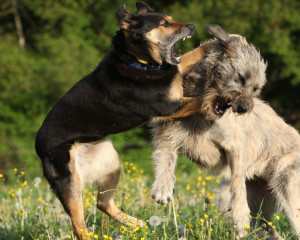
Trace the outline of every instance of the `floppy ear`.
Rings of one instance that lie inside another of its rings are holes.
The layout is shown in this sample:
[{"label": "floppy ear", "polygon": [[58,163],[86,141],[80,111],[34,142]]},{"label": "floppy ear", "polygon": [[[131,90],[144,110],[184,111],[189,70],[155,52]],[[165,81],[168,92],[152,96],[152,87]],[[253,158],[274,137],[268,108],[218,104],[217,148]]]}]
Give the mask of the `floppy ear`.
[{"label": "floppy ear", "polygon": [[116,17],[118,21],[121,26],[122,29],[128,29],[130,25],[137,21],[136,20],[137,15],[134,13],[127,10],[126,7],[125,3],[120,6],[119,7],[116,12]]},{"label": "floppy ear", "polygon": [[154,12],[153,11],[149,5],[143,2],[141,2],[137,1],[136,3],[137,13],[138,15],[150,12]]},{"label": "floppy ear", "polygon": [[218,25],[216,24],[205,24],[205,27],[208,33],[213,36],[220,40],[220,41],[226,45],[228,45],[230,41],[230,37],[226,31]]}]

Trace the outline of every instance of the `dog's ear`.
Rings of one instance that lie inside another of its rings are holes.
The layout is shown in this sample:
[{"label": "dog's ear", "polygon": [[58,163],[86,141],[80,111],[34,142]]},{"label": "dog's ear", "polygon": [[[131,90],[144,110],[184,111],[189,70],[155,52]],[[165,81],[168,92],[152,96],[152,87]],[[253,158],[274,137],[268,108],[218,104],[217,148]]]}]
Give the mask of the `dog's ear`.
[{"label": "dog's ear", "polygon": [[230,42],[230,37],[229,35],[223,28],[216,24],[205,24],[205,27],[208,33],[213,36],[220,40],[223,44],[228,45]]},{"label": "dog's ear", "polygon": [[116,12],[116,17],[118,21],[121,26],[122,29],[129,29],[129,26],[134,24],[137,20],[137,14],[134,13],[127,10],[126,7],[125,3],[120,6],[119,7]]},{"label": "dog's ear", "polygon": [[153,11],[149,5],[143,2],[141,2],[137,1],[136,3],[137,13],[138,15],[150,12],[154,12]]}]

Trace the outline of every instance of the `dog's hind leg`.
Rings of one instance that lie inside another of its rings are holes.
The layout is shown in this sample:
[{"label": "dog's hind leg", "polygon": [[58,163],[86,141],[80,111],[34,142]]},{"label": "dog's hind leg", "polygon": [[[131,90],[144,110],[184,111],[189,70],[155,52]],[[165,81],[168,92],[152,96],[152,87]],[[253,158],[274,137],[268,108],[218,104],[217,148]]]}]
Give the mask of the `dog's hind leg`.
[{"label": "dog's hind leg", "polygon": [[98,209],[110,216],[113,219],[123,224],[134,227],[139,226],[143,226],[143,222],[122,212],[122,211],[115,206],[114,199],[114,193],[118,183],[120,174],[120,167],[118,155],[113,146],[111,142],[107,140],[103,140],[98,142],[86,144],[81,144],[77,151],[77,163],[85,183],[91,183],[95,185],[99,191],[98,196],[97,205]]},{"label": "dog's hind leg", "polygon": [[278,207],[284,211],[294,231],[300,240],[300,176],[300,153],[296,152],[288,155],[281,159],[277,165],[271,180],[270,181],[272,190],[276,198],[276,202],[279,206]]},{"label": "dog's hind leg", "polygon": [[[260,221],[260,227],[266,224],[266,229],[262,230],[257,232],[260,238],[265,238],[266,234],[265,230],[269,232],[270,236],[267,240],[283,240],[283,238],[271,227],[267,224],[271,219],[276,207],[275,204],[275,200],[271,194],[265,181],[258,179],[253,180],[246,180],[247,200],[250,209],[250,213],[253,218],[251,220],[251,229],[254,230],[257,221],[255,217],[260,213],[260,218],[262,218],[266,221]],[[231,205],[231,193],[230,182],[224,179],[218,187],[217,203],[220,210],[229,217],[229,213]]]},{"label": "dog's hind leg", "polygon": [[255,217],[259,215],[260,217],[259,223],[258,227],[261,228],[263,227],[263,230],[258,231],[258,233],[260,238],[265,238],[265,231],[269,232],[270,236],[267,240],[283,240],[283,239],[272,226],[267,225],[271,220],[272,216],[276,210],[276,206],[275,199],[266,181],[259,179],[254,179],[246,181],[247,197],[248,204],[250,209],[250,213],[253,217],[251,221],[251,227],[253,230],[256,226],[258,221]]},{"label": "dog's hind leg", "polygon": [[71,219],[74,233],[78,239],[91,239],[86,235],[88,232],[84,221],[84,217],[82,201],[82,193],[83,183],[77,170],[73,153],[71,149],[69,156],[69,147],[66,145],[58,148],[54,156],[51,160],[47,159],[47,158],[43,160],[43,167],[45,176],[49,182],[52,188],[60,200],[65,210],[69,215]]}]

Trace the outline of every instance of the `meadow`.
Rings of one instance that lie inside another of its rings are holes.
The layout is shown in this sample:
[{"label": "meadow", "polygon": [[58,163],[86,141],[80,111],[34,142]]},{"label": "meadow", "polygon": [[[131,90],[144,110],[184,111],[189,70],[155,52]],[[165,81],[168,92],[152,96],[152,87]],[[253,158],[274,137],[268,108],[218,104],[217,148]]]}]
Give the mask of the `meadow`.
[{"label": "meadow", "polygon": [[[220,212],[215,204],[216,196],[215,188],[221,180],[219,177],[211,175],[187,159],[182,157],[179,159],[176,172],[177,180],[175,188],[175,197],[173,202],[163,206],[155,203],[150,195],[153,178],[151,159],[151,146],[145,146],[141,148],[130,148],[120,153],[121,165],[121,178],[115,194],[116,205],[127,213],[141,219],[146,223],[144,227],[131,228],[123,226],[112,220],[96,208],[97,191],[91,186],[85,188],[83,194],[83,201],[85,218],[91,239],[136,239],[140,240],[153,239],[207,239],[220,240],[235,239],[236,235],[235,229],[227,218],[225,213]],[[25,170],[15,168],[7,171],[6,175],[0,174],[0,239],[44,240],[75,239],[68,215],[63,210],[62,206],[50,189],[48,183],[40,176],[29,176]],[[268,223],[286,239],[291,240],[296,238],[292,233],[287,220],[284,215],[275,215],[272,221]],[[258,228],[248,230],[249,226],[245,226],[249,233],[245,239],[266,239],[257,236]]]}]

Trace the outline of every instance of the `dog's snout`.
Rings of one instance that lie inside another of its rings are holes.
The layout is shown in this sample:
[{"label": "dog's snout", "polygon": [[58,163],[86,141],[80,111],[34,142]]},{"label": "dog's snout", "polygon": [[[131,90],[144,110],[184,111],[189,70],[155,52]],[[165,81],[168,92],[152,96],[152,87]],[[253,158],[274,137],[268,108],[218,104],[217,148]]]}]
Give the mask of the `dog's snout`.
[{"label": "dog's snout", "polygon": [[237,112],[240,113],[246,113],[248,110],[248,108],[246,104],[244,103],[239,103],[237,107]]},{"label": "dog's snout", "polygon": [[187,28],[191,29],[189,30],[194,30],[195,29],[195,25],[193,24],[187,24]]}]

